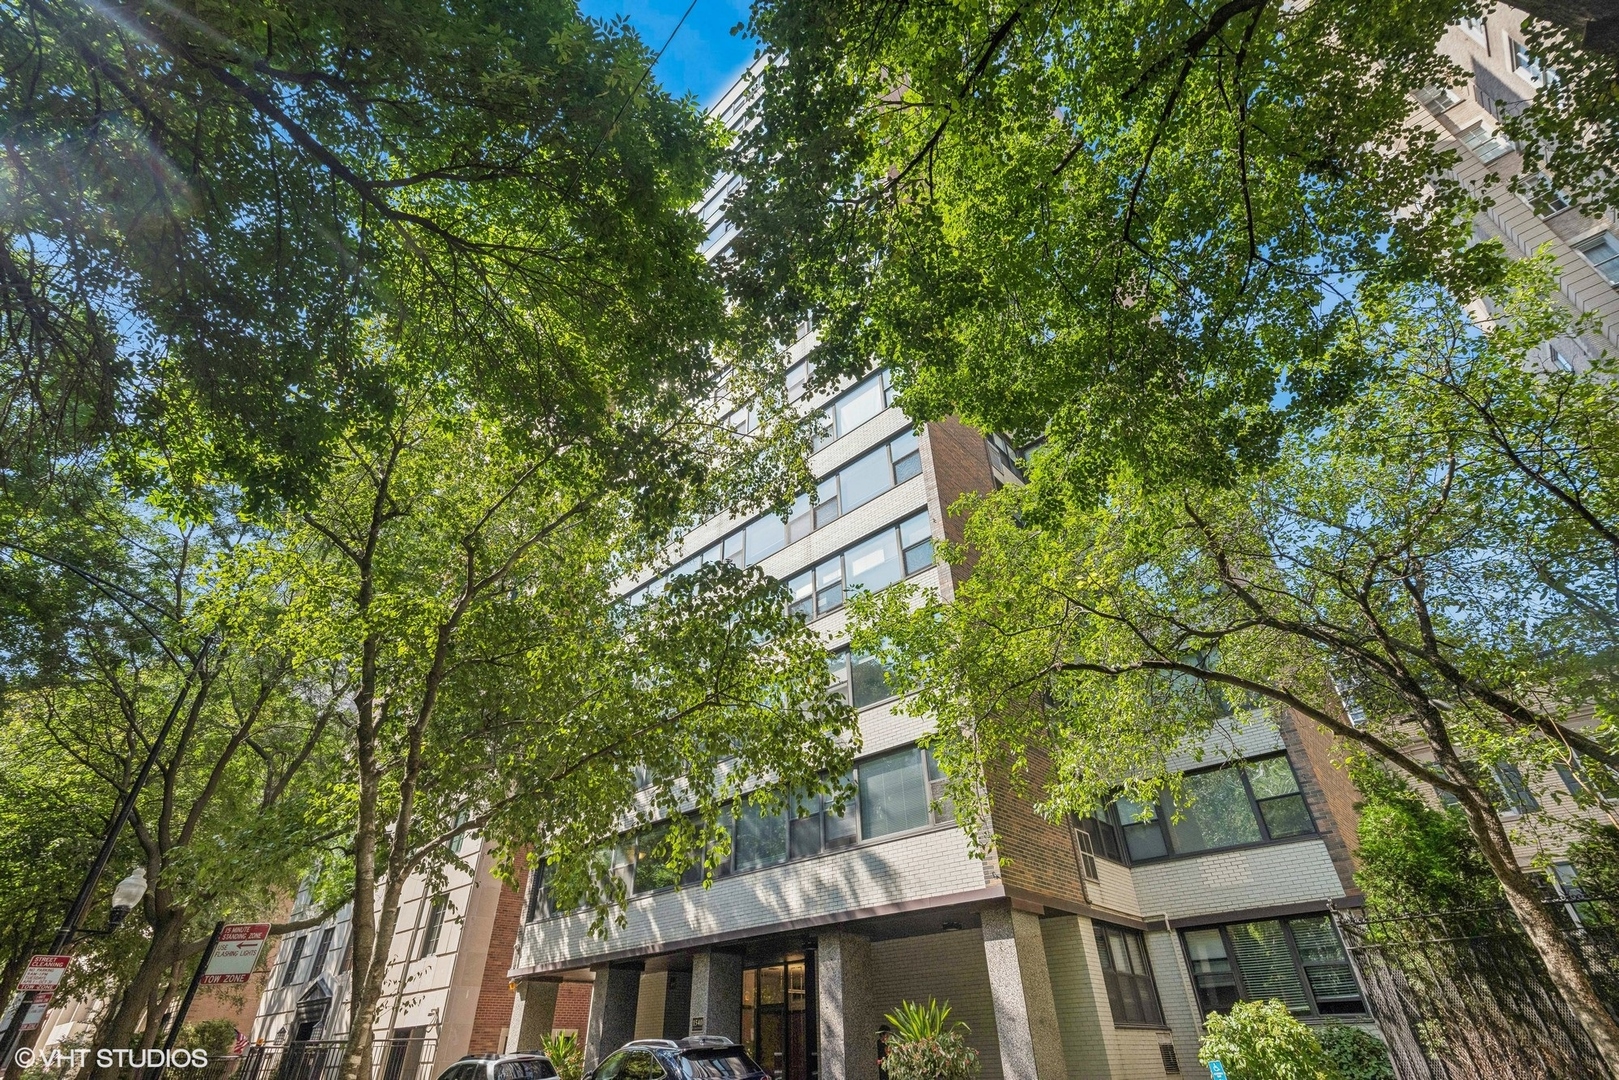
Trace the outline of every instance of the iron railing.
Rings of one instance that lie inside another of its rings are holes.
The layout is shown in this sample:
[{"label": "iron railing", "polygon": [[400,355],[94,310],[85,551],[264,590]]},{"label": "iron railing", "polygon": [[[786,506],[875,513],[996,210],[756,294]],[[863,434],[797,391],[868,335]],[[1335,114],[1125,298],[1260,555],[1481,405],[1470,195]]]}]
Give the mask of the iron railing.
[{"label": "iron railing", "polygon": [[[340,1039],[296,1042],[281,1046],[249,1046],[231,1071],[206,1080],[339,1080],[346,1041]],[[436,1040],[422,1038],[379,1039],[373,1044],[371,1080],[433,1080]]]},{"label": "iron railing", "polygon": [[[1382,1030],[1399,1080],[1616,1080],[1566,1003],[1561,999],[1516,917],[1503,905],[1380,918],[1361,910],[1334,913],[1360,978],[1371,1010]],[[1619,1018],[1619,903],[1612,898],[1560,899],[1546,901],[1610,1012]]]}]

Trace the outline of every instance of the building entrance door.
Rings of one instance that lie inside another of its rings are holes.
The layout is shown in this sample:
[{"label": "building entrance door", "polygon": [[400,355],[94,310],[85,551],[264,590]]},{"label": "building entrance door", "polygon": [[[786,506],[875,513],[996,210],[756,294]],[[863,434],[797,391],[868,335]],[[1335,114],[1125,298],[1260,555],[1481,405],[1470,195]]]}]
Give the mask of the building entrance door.
[{"label": "building entrance door", "polygon": [[793,956],[783,960],[745,969],[743,973],[742,1004],[742,1029],[744,1046],[753,1057],[778,1080],[817,1080],[815,1044],[816,1033],[812,958]]}]

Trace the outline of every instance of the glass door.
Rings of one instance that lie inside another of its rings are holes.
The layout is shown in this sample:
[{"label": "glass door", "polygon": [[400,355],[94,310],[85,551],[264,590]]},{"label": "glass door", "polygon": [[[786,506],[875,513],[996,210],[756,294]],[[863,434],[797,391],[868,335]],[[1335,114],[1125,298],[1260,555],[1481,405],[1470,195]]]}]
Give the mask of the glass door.
[{"label": "glass door", "polygon": [[811,1067],[814,1054],[815,1030],[811,980],[812,962],[799,958],[745,969],[743,973],[742,1002],[742,1025],[743,1043],[749,1054],[778,1080],[815,1080]]}]

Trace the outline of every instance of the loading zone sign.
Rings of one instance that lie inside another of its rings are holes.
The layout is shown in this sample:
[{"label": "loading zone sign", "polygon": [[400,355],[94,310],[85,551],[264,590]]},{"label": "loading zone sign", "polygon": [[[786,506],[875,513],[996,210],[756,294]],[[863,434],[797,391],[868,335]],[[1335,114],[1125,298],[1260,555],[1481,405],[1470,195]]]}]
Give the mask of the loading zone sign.
[{"label": "loading zone sign", "polygon": [[223,927],[208,964],[206,972],[201,980],[202,985],[242,984],[248,981],[269,934],[270,924],[234,924]]}]

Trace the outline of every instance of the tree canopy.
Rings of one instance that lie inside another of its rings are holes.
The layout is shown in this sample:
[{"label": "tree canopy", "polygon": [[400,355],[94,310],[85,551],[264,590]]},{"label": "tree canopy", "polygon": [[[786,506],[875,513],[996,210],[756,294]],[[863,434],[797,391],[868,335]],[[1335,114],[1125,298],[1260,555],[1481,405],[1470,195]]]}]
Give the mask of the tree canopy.
[{"label": "tree canopy", "polygon": [[[755,333],[785,337],[808,313],[820,337],[814,355],[827,377],[863,368],[874,357],[894,370],[906,410],[924,420],[952,414],[1020,441],[1045,438],[1088,498],[1123,464],[1145,482],[1222,481],[1270,459],[1287,427],[1308,426],[1372,374],[1332,344],[1351,312],[1355,289],[1434,280],[1468,295],[1501,273],[1499,250],[1469,242],[1478,197],[1447,177],[1451,154],[1413,119],[1413,94],[1470,77],[1436,50],[1446,26],[1484,10],[1471,0],[1400,3],[1142,0],[1110,5],[992,0],[947,5],[758,0],[750,26],[781,61],[761,69],[754,120],[734,149],[741,184],[730,205],[738,229],[727,282],[756,318]],[[1608,97],[1613,60],[1580,53],[1565,34],[1567,85],[1531,108],[1557,184],[1578,190],[1591,208],[1606,205],[1615,118]]]},{"label": "tree canopy", "polygon": [[948,557],[973,563],[952,604],[895,594],[857,601],[863,624],[855,643],[893,657],[897,687],[917,693],[909,707],[938,718],[931,744],[953,782],[958,817],[982,821],[989,796],[975,781],[992,764],[1024,769],[1031,754],[1049,755],[1053,773],[1036,795],[1047,814],[1087,813],[1120,795],[1150,806],[1161,789],[1181,790],[1170,756],[1207,736],[1228,709],[1286,709],[1459,803],[1475,842],[1565,994],[1598,1044],[1619,1051],[1616,1031],[1513,856],[1487,767],[1520,762],[1615,765],[1615,479],[1619,397],[1608,360],[1583,375],[1533,366],[1536,346],[1571,327],[1543,259],[1512,268],[1492,322],[1481,327],[1448,295],[1409,286],[1358,300],[1358,321],[1333,343],[1377,371],[1365,391],[1282,442],[1277,462],[1233,486],[1157,489],[1121,472],[1096,504],[1070,502],[1063,467],[1036,456],[1030,486],[962,500],[967,538]]},{"label": "tree canopy", "polygon": [[[11,6],[0,18],[3,220],[0,298],[9,468],[34,463],[119,432],[119,459],[132,476],[187,482],[195,471],[232,476],[258,500],[305,498],[349,416],[388,411],[396,390],[364,362],[367,325],[382,312],[426,342],[439,367],[479,379],[488,402],[560,438],[576,437],[625,394],[664,384],[689,391],[694,361],[718,331],[719,294],[696,250],[698,227],[687,209],[710,179],[718,137],[691,100],[675,100],[645,77],[650,56],[627,25],[589,22],[569,3],[143,3],[82,4],[41,0]],[[606,366],[616,377],[572,394],[590,365]]]}]

